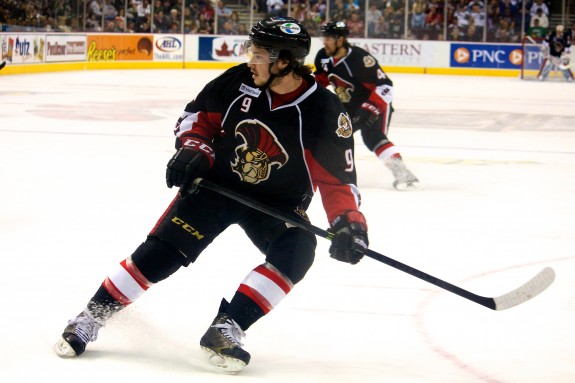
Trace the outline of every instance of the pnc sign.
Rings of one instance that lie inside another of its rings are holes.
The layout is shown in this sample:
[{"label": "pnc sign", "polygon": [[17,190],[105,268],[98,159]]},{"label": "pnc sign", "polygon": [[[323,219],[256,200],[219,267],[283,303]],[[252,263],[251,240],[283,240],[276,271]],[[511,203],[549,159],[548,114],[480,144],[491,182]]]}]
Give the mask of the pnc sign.
[{"label": "pnc sign", "polygon": [[505,44],[507,45],[485,44],[478,43],[476,44],[468,43],[470,44],[451,43],[450,67],[488,68],[518,69],[523,59],[521,50],[519,45]]}]

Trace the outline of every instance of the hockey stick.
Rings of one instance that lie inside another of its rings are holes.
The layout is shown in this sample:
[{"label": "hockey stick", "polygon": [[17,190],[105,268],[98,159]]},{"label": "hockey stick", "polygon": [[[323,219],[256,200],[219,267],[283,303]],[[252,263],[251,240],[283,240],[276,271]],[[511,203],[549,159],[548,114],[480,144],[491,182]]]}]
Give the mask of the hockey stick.
[{"label": "hockey stick", "polygon": [[6,61],[5,61],[1,63],[0,66],[0,70],[4,68],[6,65]]},{"label": "hockey stick", "polygon": [[[526,283],[512,291],[495,298],[480,296],[400,262],[369,249],[364,254],[369,257],[430,283],[490,309],[499,311],[511,308],[525,302],[539,294],[549,287],[554,280],[555,274],[552,268],[546,267]],[[294,219],[279,211],[233,191],[198,177],[193,183],[192,189],[187,193],[192,193],[199,187],[215,192],[295,226],[299,227],[321,237],[331,240],[334,234],[328,231],[319,228],[307,222]]]}]

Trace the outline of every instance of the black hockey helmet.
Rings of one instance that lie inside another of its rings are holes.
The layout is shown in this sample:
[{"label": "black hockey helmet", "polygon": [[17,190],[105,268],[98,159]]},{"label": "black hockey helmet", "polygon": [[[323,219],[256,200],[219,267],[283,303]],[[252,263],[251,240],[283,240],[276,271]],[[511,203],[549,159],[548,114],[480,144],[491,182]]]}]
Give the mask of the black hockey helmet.
[{"label": "black hockey helmet", "polygon": [[309,54],[311,45],[311,37],[304,27],[296,19],[289,17],[271,17],[266,19],[262,20],[252,27],[249,36],[249,42],[259,47],[265,48],[270,51],[270,58],[278,58],[281,51],[289,51],[293,59],[302,65],[306,56]]},{"label": "black hockey helmet", "polygon": [[344,21],[331,21],[321,27],[321,31],[323,36],[331,36],[337,38],[342,36],[346,39],[349,34],[349,29]]}]

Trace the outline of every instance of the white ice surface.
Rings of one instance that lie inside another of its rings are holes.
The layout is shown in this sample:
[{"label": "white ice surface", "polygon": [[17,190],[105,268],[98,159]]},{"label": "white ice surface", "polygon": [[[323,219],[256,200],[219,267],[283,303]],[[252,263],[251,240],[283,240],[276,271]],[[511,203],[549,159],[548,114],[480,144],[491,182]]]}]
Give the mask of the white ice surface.
[{"label": "white ice surface", "polygon": [[[107,274],[139,245],[175,194],[164,182],[165,165],[173,153],[172,127],[186,104],[217,71],[160,70],[152,71],[93,71],[0,77],[0,284],[0,382],[58,381],[63,382],[255,382],[532,383],[571,383],[575,381],[575,90],[574,84],[523,82],[515,78],[391,75],[396,85],[395,107],[390,136],[422,183],[421,192],[394,192],[391,175],[357,138],[357,165],[364,212],[368,220],[372,249],[483,296],[497,296],[516,288],[548,265],[558,273],[555,283],[538,297],[508,311],[494,312],[367,257],[355,267],[328,258],[328,242],[320,238],[315,263],[307,276],[277,308],[248,331],[246,345],[253,362],[237,377],[212,372],[198,345],[199,339],[213,319],[222,297],[230,298],[244,276],[264,259],[236,227],[227,231],[194,264],[154,287],[101,330],[99,337],[78,360],[60,360],[51,349],[67,322],[81,310]],[[328,227],[318,196],[309,212],[316,226]]]}]

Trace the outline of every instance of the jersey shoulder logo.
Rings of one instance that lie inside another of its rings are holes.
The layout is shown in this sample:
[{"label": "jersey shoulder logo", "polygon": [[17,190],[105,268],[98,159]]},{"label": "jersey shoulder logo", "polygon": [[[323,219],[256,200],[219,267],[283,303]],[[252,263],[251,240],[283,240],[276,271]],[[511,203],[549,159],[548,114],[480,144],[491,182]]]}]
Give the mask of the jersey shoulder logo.
[{"label": "jersey shoulder logo", "polygon": [[338,118],[338,127],[335,132],[340,137],[347,138],[351,137],[353,132],[351,122],[347,114],[341,113],[340,114]]},{"label": "jersey shoulder logo", "polygon": [[273,166],[277,164],[277,169],[283,167],[288,161],[289,157],[287,153],[271,130],[261,122],[257,120],[244,120],[239,123],[235,130],[235,136],[240,138],[243,142],[235,148],[236,158],[230,163],[232,171],[239,175],[241,180],[252,184],[257,184],[268,179]]},{"label": "jersey shoulder logo", "polygon": [[374,57],[370,55],[368,55],[363,57],[363,61],[364,65],[366,68],[373,67],[376,63],[376,61]]},{"label": "jersey shoulder logo", "polygon": [[261,90],[259,89],[248,86],[242,83],[239,90],[243,93],[257,98],[261,94]]}]

